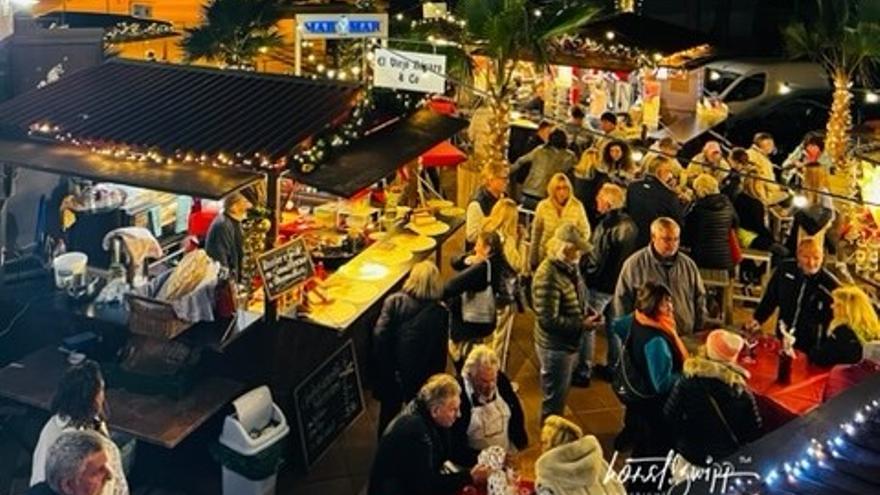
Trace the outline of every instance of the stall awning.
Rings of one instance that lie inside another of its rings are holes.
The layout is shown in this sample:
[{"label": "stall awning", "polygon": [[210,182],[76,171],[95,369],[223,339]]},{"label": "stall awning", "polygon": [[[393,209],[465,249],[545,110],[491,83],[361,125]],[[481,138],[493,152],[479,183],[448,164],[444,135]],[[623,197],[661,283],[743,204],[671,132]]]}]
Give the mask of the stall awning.
[{"label": "stall awning", "polygon": [[414,159],[467,126],[467,120],[445,116],[428,109],[422,109],[409,117],[381,129],[358,141],[345,151],[323,164],[310,174],[303,174],[293,170],[292,174],[298,180],[317,189],[344,197],[348,197],[387,176],[404,164]]},{"label": "stall awning", "polygon": [[122,182],[128,185],[166,192],[189,195],[211,199],[220,199],[228,194],[262,179],[262,174],[243,170],[177,163],[160,165],[140,162],[118,160],[68,145],[27,141],[6,140],[0,139],[0,164],[8,164],[55,174],[77,176],[100,182]]},{"label": "stall awning", "polygon": [[174,31],[172,22],[144,18],[121,14],[78,11],[51,11],[40,15],[34,19],[37,24],[47,29],[61,27],[74,29],[85,28],[101,28],[105,30],[105,40],[111,42],[121,42],[145,40],[176,36],[180,34]]},{"label": "stall awning", "polygon": [[[711,39],[703,33],[653,18],[628,12],[622,12],[599,18],[585,24],[573,35],[566,35],[555,41],[549,50],[551,61],[556,64],[599,69],[629,71],[637,68],[647,62],[659,63],[665,65],[662,60],[673,55],[679,54],[674,60],[676,65],[685,64],[690,60],[683,53],[690,49],[711,44]],[[646,57],[647,61],[640,58]]]},{"label": "stall awning", "polygon": [[320,81],[277,75],[142,62],[111,60],[101,65],[64,75],[58,81],[0,104],[0,128],[7,132],[23,133],[34,127],[50,129],[49,135],[160,151],[166,155],[181,152],[212,156],[222,154],[233,159],[258,155],[275,161],[287,156],[315,134],[338,123],[353,108],[359,87],[353,84]]}]

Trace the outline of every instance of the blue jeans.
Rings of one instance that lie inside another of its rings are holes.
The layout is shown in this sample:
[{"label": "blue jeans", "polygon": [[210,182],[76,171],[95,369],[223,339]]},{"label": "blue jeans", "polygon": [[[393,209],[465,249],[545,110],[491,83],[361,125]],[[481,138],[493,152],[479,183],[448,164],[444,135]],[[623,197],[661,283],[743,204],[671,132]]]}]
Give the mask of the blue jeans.
[{"label": "blue jeans", "polygon": [[536,345],[536,353],[540,366],[540,380],[543,396],[541,410],[541,422],[552,414],[563,415],[565,400],[570,386],[571,376],[575,366],[577,358],[577,352],[562,351],[547,349]]},{"label": "blue jeans", "polygon": [[[590,307],[599,312],[605,317],[606,324],[605,329],[608,342],[607,362],[610,366],[617,362],[621,345],[619,339],[610,333],[610,303],[613,295],[597,291],[593,289],[588,289],[587,303]],[[577,364],[588,368],[592,367],[595,344],[595,332],[584,332],[581,342]]]}]

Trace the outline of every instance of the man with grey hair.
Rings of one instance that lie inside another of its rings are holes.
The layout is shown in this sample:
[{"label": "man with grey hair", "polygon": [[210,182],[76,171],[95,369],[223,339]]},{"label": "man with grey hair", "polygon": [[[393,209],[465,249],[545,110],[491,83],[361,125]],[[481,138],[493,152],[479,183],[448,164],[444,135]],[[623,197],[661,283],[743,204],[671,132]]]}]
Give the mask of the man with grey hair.
[{"label": "man with grey hair", "polygon": [[107,482],[112,478],[108,463],[108,456],[104,448],[104,440],[98,433],[83,430],[63,433],[49,449],[45,466],[46,480],[30,488],[27,495],[99,495]]},{"label": "man with grey hair", "polygon": [[533,305],[535,314],[534,336],[536,352],[540,365],[540,378],[543,395],[541,421],[553,414],[562,415],[581,341],[585,332],[592,332],[603,323],[601,315],[587,312],[587,290],[578,265],[582,255],[590,250],[590,246],[579,229],[572,223],[564,221],[557,228],[547,247],[547,255],[535,271],[532,284]]},{"label": "man with grey hair", "polygon": [[620,317],[631,313],[634,309],[637,290],[647,282],[652,282],[664,285],[671,290],[677,331],[681,335],[691,335],[702,329],[706,319],[705,290],[698,268],[692,259],[679,251],[680,237],[680,227],[672,218],[660,217],[651,224],[651,244],[633,253],[624,263],[617,282],[612,303],[614,317]]},{"label": "man with grey hair", "polygon": [[499,446],[511,454],[526,447],[528,442],[523,409],[509,379],[500,369],[500,359],[491,347],[484,345],[476,345],[468,355],[458,381],[462,391],[460,395],[460,416],[453,425],[451,430],[452,442],[452,459],[458,464],[466,466],[476,465],[479,452],[490,446]]},{"label": "man with grey hair", "polygon": [[235,192],[223,199],[223,212],[217,215],[209,228],[206,238],[205,245],[206,253],[212,258],[234,274],[235,279],[241,277],[241,265],[244,254],[244,236],[241,223],[245,218],[249,209],[254,205],[240,192]]},{"label": "man with grey hair", "polygon": [[459,416],[461,388],[455,378],[447,374],[436,374],[429,378],[417,395],[391,423],[380,440],[370,475],[368,495],[425,495],[437,493],[456,493],[466,485],[485,482],[489,471],[485,466],[477,465],[469,471],[449,470],[451,451],[449,429]]}]

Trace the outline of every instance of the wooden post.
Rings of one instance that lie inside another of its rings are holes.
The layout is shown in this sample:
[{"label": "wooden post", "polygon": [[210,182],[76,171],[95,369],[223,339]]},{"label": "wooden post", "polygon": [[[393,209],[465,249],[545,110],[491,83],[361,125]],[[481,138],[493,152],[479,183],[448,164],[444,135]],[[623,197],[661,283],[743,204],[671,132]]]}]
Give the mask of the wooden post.
[{"label": "wooden post", "polygon": [[[266,239],[266,250],[274,248],[278,237],[279,232],[280,210],[280,172],[273,170],[267,174],[267,185],[266,206],[270,213],[269,217],[271,224]],[[264,301],[265,311],[264,315],[267,322],[274,322],[278,320],[278,305],[277,301],[272,300],[267,297]]]}]

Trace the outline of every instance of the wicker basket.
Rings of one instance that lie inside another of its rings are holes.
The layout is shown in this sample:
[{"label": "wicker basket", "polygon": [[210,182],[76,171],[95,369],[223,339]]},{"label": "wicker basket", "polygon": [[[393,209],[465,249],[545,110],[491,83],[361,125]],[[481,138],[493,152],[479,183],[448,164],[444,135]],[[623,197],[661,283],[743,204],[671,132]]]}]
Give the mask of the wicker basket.
[{"label": "wicker basket", "polygon": [[130,310],[129,321],[129,329],[132,333],[157,338],[172,339],[191,327],[193,323],[182,320],[177,317],[171,305],[167,302],[129,293],[125,296]]}]

